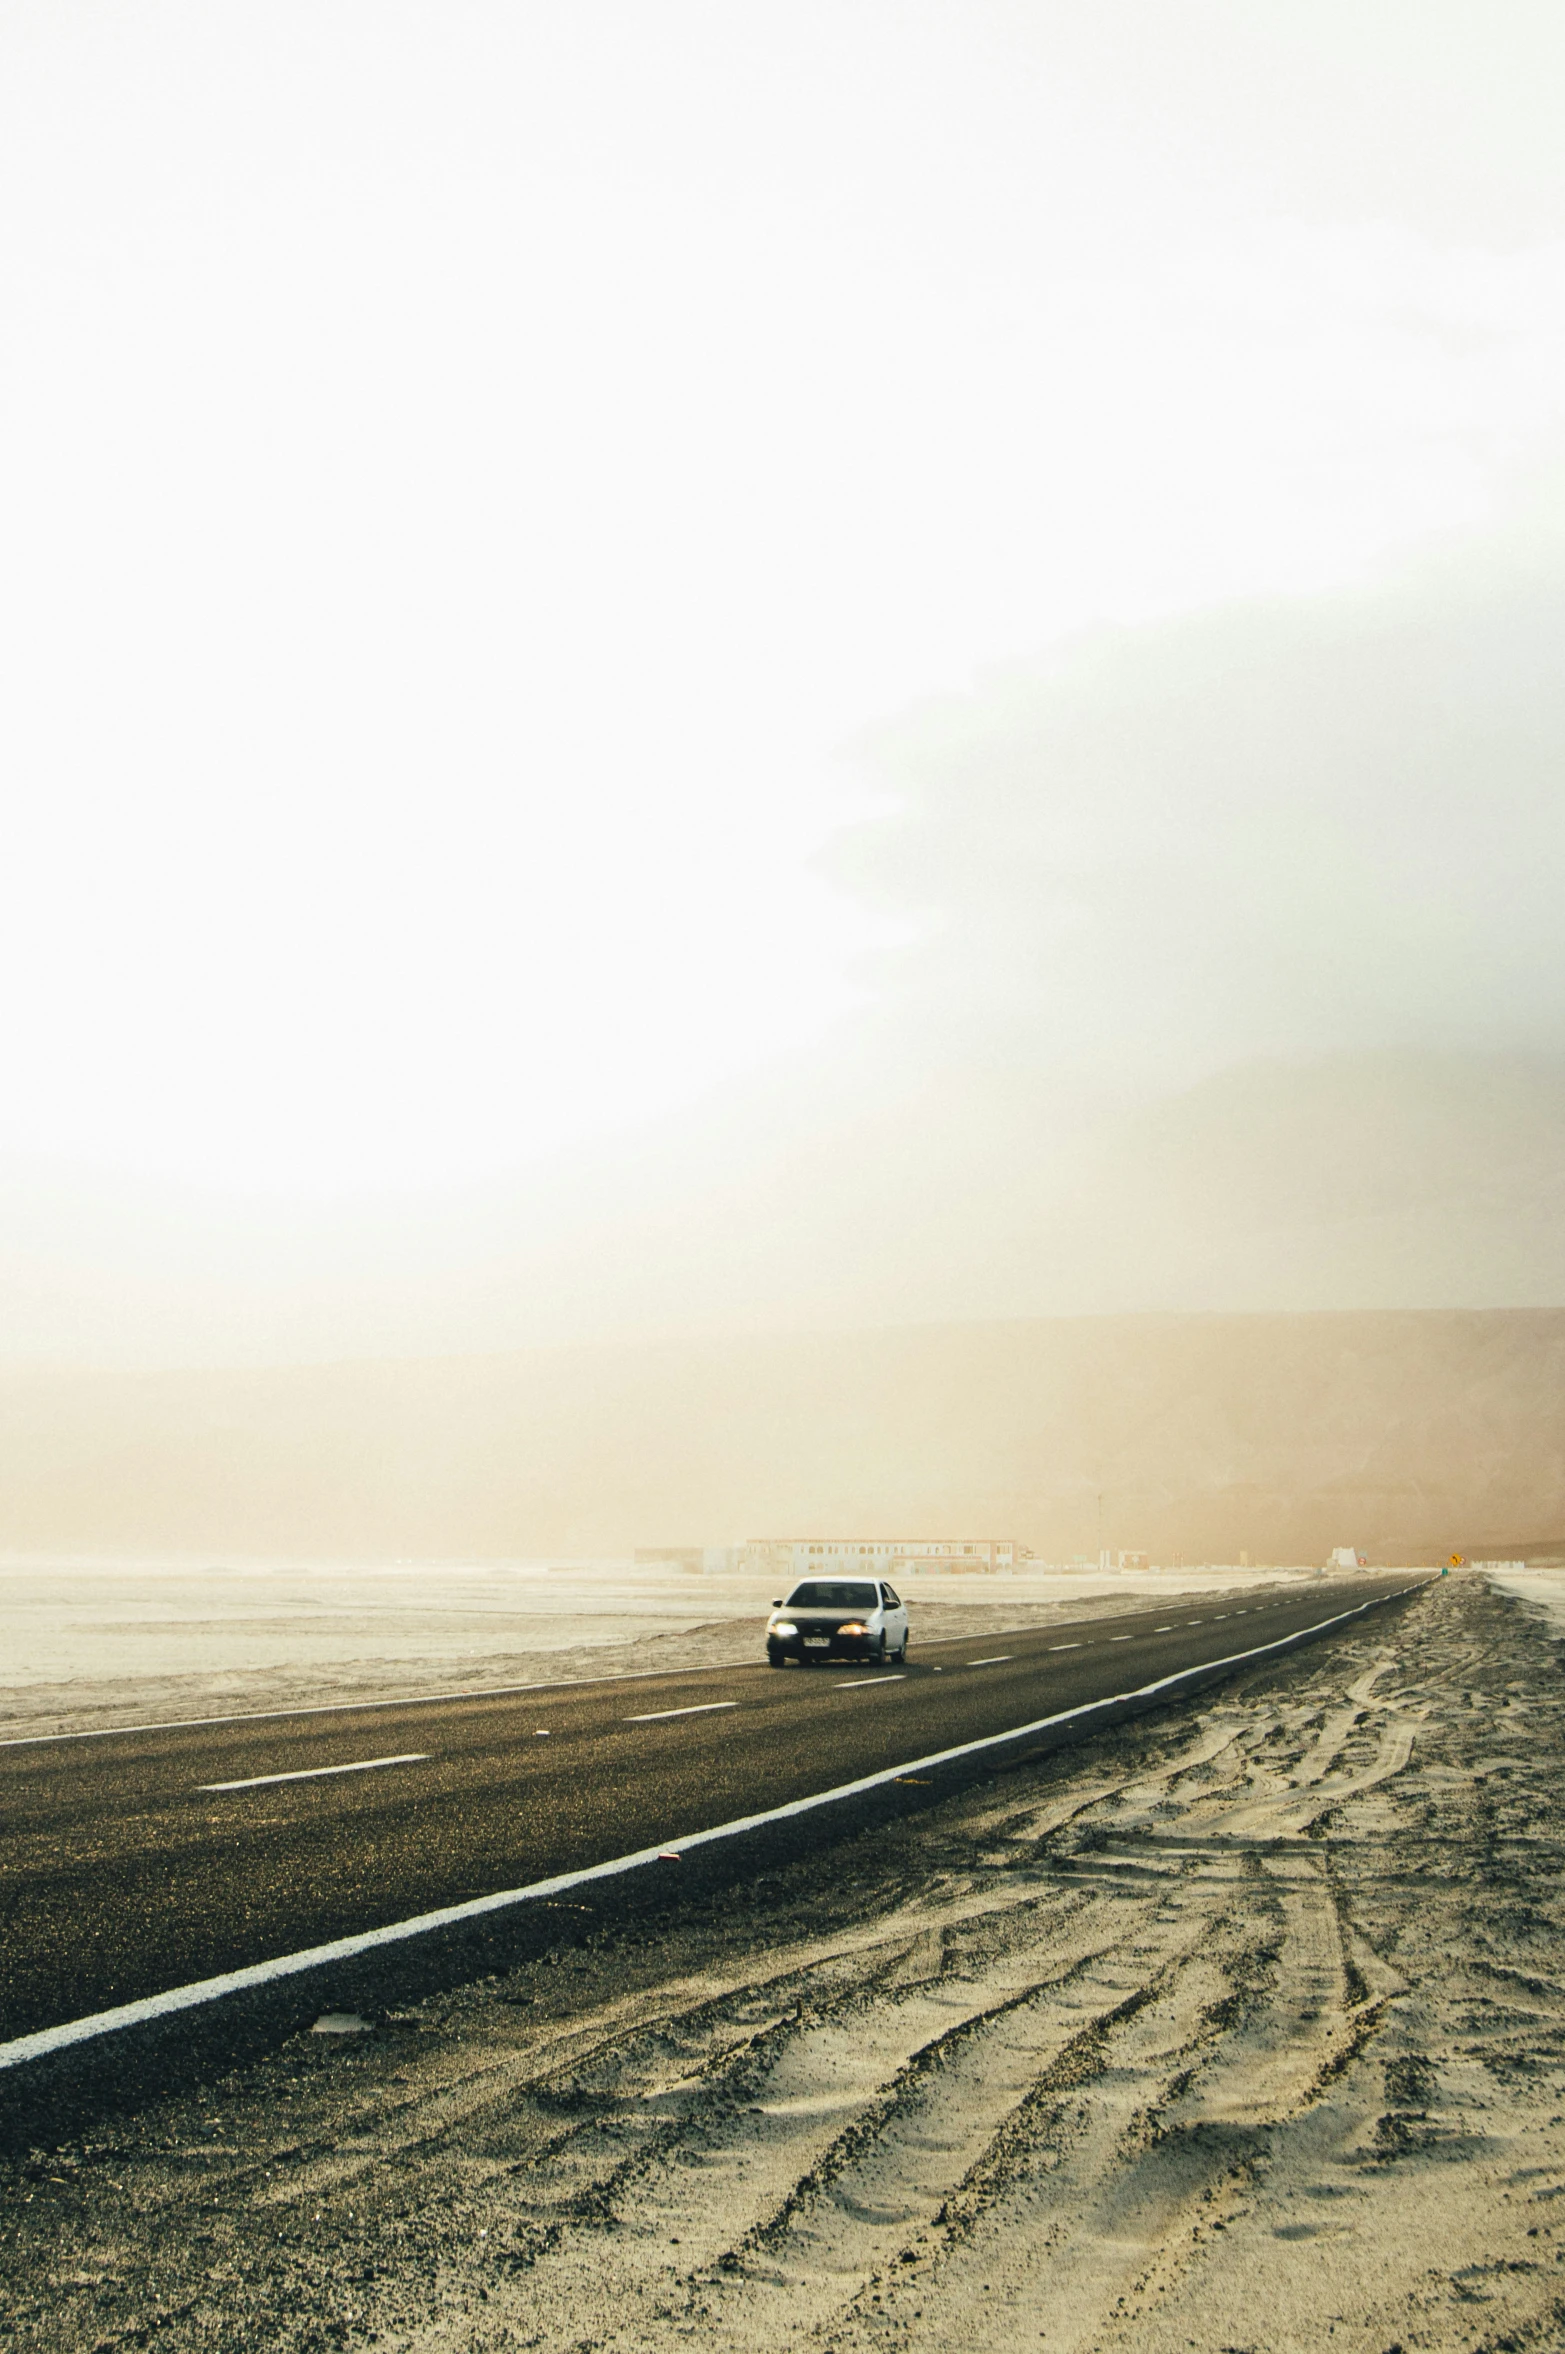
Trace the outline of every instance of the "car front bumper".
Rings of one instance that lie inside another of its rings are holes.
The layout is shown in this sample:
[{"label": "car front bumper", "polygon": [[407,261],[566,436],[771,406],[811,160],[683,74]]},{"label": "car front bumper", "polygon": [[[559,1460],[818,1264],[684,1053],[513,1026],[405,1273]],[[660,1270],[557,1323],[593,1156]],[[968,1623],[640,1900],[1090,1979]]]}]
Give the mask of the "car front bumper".
[{"label": "car front bumper", "polygon": [[768,1650],[771,1655],[807,1661],[836,1659],[862,1661],[877,1655],[883,1639],[879,1634],[850,1636],[833,1633],[823,1637],[790,1636],[785,1638],[768,1635]]}]

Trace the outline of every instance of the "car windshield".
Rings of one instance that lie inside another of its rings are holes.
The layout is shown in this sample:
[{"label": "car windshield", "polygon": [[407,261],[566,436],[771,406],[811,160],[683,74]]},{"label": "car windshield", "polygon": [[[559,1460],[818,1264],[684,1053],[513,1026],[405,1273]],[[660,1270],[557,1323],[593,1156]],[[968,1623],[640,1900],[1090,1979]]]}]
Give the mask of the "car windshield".
[{"label": "car windshield", "polygon": [[799,1609],[817,1608],[868,1611],[876,1607],[878,1597],[875,1586],[867,1583],[810,1581],[799,1585],[789,1598],[788,1607]]}]

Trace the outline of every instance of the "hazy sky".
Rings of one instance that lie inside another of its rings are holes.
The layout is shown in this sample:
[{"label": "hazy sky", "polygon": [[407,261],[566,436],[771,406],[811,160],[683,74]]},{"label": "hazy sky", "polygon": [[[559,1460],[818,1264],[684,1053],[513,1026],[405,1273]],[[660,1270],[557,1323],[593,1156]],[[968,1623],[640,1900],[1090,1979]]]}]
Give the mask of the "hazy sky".
[{"label": "hazy sky", "polygon": [[1106,1074],[1146,1095],[1176,1088],[1248,1059],[1387,1048],[1561,1054],[1565,1037],[1565,514],[1552,494],[1536,499],[1529,527],[1468,534],[1361,588],[1237,602],[1133,628],[1100,628],[1034,662],[998,668],[966,693],[928,702],[865,741],[862,761],[894,790],[894,807],[833,845],[832,870],[939,921],[939,932],[896,961],[905,1008],[952,1065],[995,1057],[1035,1084],[1073,1074],[1085,1089]]},{"label": "hazy sky", "polygon": [[905,1091],[1025,1069],[1038,1089],[1126,1102],[1256,1056],[1424,1046],[1552,1052],[1561,1044],[1559,757],[1565,393],[1565,15],[1545,0],[886,0],[559,5],[13,0],[0,16],[0,578],[3,582],[0,1160],[298,1202],[546,1176],[686,1116],[719,1158],[723,1102],[805,1101],[829,1131],[856,1055],[896,1063]]}]

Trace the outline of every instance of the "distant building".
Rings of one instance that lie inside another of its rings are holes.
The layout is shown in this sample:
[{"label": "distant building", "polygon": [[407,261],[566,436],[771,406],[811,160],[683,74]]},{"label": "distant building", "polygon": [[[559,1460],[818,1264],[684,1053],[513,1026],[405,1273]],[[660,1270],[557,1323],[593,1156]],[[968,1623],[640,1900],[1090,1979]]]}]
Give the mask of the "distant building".
[{"label": "distant building", "polygon": [[1329,1570],[1349,1570],[1365,1566],[1365,1558],[1352,1546],[1340,1546],[1333,1549],[1326,1565]]},{"label": "distant building", "polygon": [[744,1567],[744,1548],[733,1546],[699,1546],[637,1548],[633,1555],[634,1567],[678,1571],[690,1574],[725,1575]]},{"label": "distant building", "polygon": [[1032,1559],[1027,1549],[1014,1540],[943,1538],[872,1539],[826,1538],[752,1539],[744,1549],[745,1566],[785,1581],[813,1575],[879,1575],[892,1580],[925,1572],[989,1574],[1012,1570]]},{"label": "distant building", "polygon": [[1120,1570],[1146,1570],[1149,1566],[1149,1554],[1144,1550],[1129,1550],[1121,1549],[1117,1556],[1117,1565]]}]

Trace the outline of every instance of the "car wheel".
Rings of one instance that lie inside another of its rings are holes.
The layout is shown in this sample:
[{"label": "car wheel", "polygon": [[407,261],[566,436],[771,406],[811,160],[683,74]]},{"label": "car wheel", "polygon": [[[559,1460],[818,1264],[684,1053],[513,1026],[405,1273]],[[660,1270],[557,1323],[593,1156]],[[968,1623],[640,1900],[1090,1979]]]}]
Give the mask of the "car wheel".
[{"label": "car wheel", "polygon": [[884,1631],[881,1631],[875,1655],[875,1664],[879,1667],[885,1667],[887,1656],[887,1643]]},{"label": "car wheel", "polygon": [[783,1653],[774,1649],[768,1649],[768,1665],[775,1669],[782,1669],[786,1664],[786,1659]]}]

